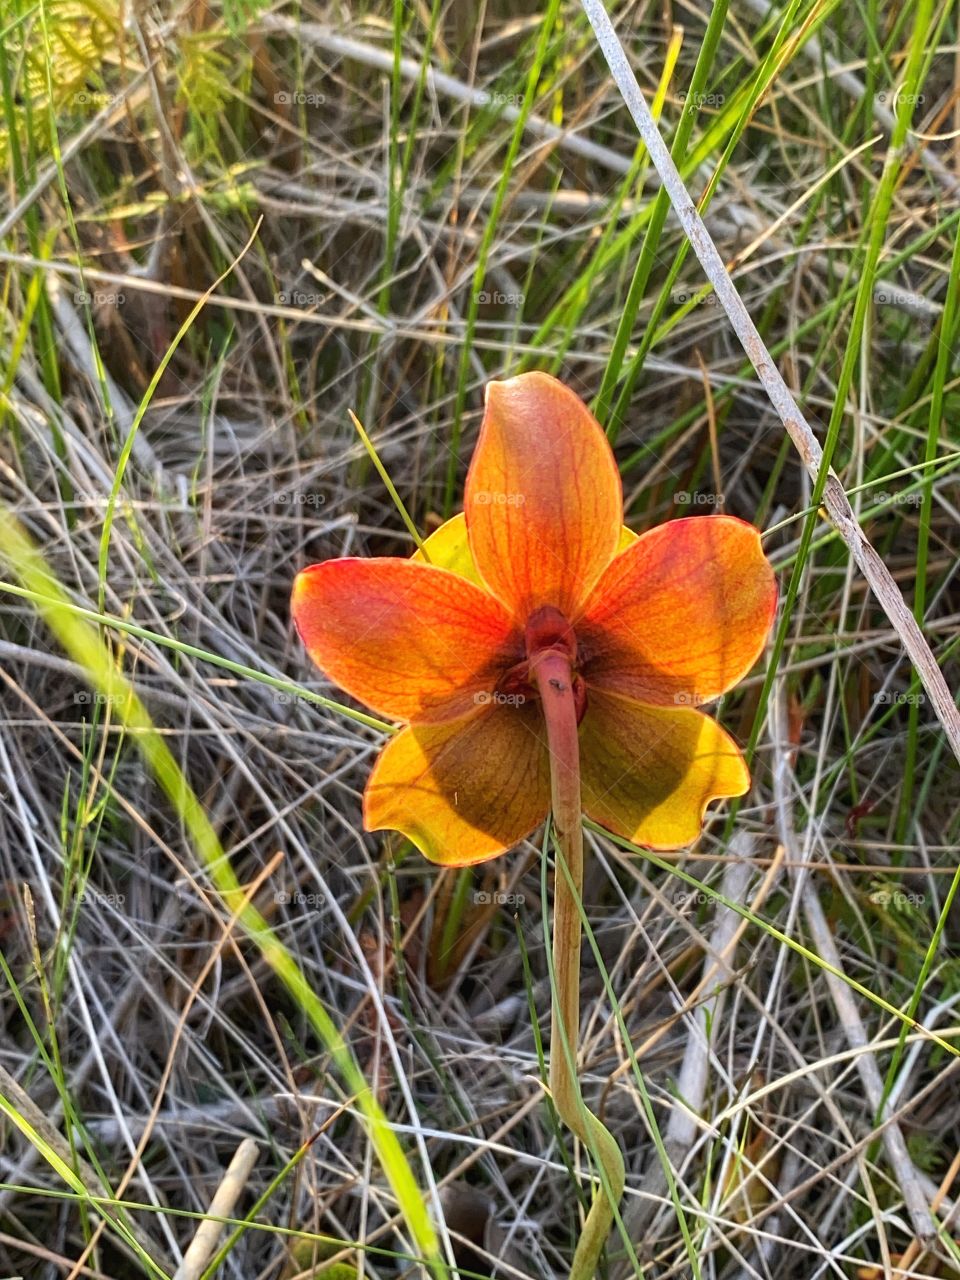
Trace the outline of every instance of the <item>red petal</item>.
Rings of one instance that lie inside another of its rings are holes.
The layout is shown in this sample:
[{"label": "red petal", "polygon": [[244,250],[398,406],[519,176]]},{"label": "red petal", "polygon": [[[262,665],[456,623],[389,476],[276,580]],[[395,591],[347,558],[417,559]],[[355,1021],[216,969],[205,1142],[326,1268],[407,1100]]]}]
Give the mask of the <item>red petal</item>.
[{"label": "red petal", "polygon": [[718,696],[742,679],[759,657],[774,618],[777,594],[773,569],[763,553],[757,528],[735,518],[718,515],[675,520],[647,532],[615,559],[599,581],[575,629],[588,687],[609,689],[644,702],[662,705],[694,705]]},{"label": "red petal", "polygon": [[645,847],[667,849],[686,847],[699,836],[706,806],[712,799],[743,795],[750,787],[749,775],[740,750],[727,733],[710,718],[694,709],[647,706],[618,696],[591,690],[580,734],[583,808],[589,817],[615,833]]},{"label": "red petal", "polygon": [[602,429],[576,394],[548,374],[536,372],[488,384],[482,429],[466,482],[465,509],[472,556],[487,587],[523,622],[540,605],[553,605],[569,618],[575,614],[617,550],[622,524],[622,488],[612,452]]},{"label": "red petal", "polygon": [[292,612],[296,626],[313,660],[332,680],[375,711],[397,719],[443,720],[459,717],[474,709],[490,692],[501,670],[515,662],[521,652],[509,615],[489,594],[461,577],[438,568],[399,559],[346,559],[312,565],[297,576],[293,589]]},{"label": "red petal", "polygon": [[550,803],[549,759],[538,705],[531,702],[519,707],[491,705],[465,720],[440,724],[417,724],[407,727],[390,740],[375,765],[364,794],[364,824],[367,830],[396,829],[406,835],[429,860],[449,866],[466,866],[500,855],[532,832],[545,819]]}]

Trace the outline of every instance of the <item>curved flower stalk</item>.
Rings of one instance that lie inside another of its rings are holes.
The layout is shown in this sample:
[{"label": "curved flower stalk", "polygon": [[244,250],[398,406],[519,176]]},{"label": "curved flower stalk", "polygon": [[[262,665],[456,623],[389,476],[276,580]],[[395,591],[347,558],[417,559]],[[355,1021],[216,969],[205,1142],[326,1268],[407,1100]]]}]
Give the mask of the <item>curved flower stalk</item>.
[{"label": "curved flower stalk", "polygon": [[555,880],[553,948],[556,985],[551,1052],[551,1089],[560,1116],[599,1158],[609,1193],[596,1196],[575,1256],[572,1277],[592,1276],[623,1185],[623,1164],[617,1142],[581,1102],[575,1064],[579,1025],[580,896],[583,863],[581,814],[637,844],[659,849],[681,848],[696,840],[709,802],[746,793],[750,778],[740,750],[729,735],[699,709],[741,680],[759,656],[774,617],[777,587],[755,527],[723,514],[675,520],[637,537],[623,526],[621,483],[609,442],[579,396],[546,373],[531,373],[488,385],[484,421],[466,481],[464,512],[448,521],[409,559],[340,559],[308,567],[295,579],[292,606],[294,620],[310,655],[329,677],[374,711],[403,723],[373,767],[364,794],[364,827],[401,830],[430,860],[448,866],[467,866],[499,855],[536,830],[552,809],[559,859]]}]

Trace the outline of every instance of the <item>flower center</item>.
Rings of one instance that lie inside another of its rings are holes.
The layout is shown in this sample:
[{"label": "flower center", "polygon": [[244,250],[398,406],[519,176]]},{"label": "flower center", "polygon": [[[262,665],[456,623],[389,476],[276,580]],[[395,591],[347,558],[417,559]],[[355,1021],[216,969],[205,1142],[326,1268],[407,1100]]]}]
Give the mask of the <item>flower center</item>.
[{"label": "flower center", "polygon": [[[537,668],[549,658],[552,670],[549,680],[559,693],[565,691],[562,684],[568,677],[573,692],[578,726],[587,709],[586,685],[576,668],[577,658],[577,643],[573,628],[564,615],[553,606],[542,606],[528,618],[524,631],[525,658],[510,668],[498,682],[497,693],[504,698],[516,698],[522,702],[529,698],[539,698],[537,683]],[[558,657],[564,660],[559,664],[555,661]]]}]

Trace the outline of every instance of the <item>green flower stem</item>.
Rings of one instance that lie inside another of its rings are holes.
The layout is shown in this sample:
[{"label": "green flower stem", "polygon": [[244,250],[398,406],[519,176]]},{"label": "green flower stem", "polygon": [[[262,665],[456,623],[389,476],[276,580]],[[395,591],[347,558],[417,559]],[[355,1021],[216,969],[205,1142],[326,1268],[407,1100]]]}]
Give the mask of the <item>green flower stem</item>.
[{"label": "green flower stem", "polygon": [[550,648],[537,655],[530,667],[541,697],[547,730],[550,759],[553,824],[559,859],[554,884],[553,956],[555,992],[551,1023],[549,1082],[554,1104],[561,1119],[590,1151],[602,1172],[602,1188],[593,1199],[571,1267],[570,1280],[592,1280],[625,1186],[624,1164],[619,1145],[602,1123],[586,1109],[581,1095],[576,1064],[576,1046],[579,1038],[581,925],[579,908],[583,881],[583,843],[576,689],[568,655]]}]

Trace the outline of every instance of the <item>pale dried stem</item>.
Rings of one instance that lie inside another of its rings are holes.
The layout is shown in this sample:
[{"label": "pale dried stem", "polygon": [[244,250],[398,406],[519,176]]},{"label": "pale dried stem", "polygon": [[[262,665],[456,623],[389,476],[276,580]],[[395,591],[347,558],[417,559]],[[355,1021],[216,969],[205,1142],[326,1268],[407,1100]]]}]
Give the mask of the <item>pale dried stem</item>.
[{"label": "pale dried stem", "polygon": [[213,1255],[224,1229],[223,1219],[231,1217],[259,1156],[259,1148],[252,1139],[247,1138],[240,1143],[209,1205],[209,1216],[201,1222],[174,1276],[174,1280],[199,1280]]}]

